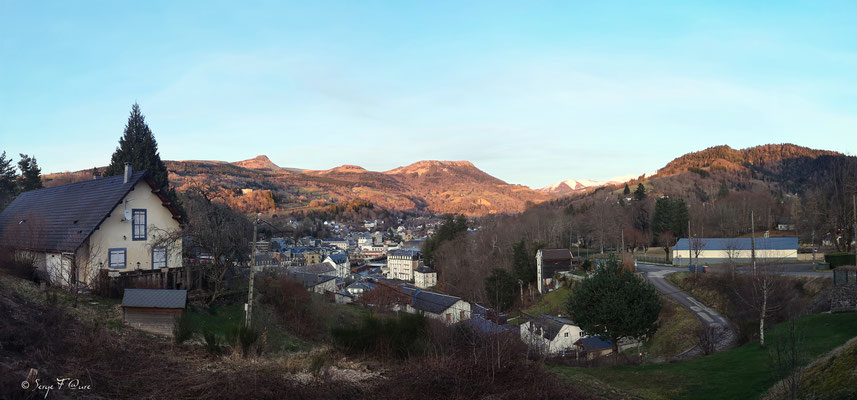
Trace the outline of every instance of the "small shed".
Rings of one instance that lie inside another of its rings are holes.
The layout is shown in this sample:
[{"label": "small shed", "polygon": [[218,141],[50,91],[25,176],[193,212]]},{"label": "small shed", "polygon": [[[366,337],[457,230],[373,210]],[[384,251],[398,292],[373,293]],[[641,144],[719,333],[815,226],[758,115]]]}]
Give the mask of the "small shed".
[{"label": "small shed", "polygon": [[601,356],[613,353],[612,352],[612,345],[611,341],[602,339],[598,337],[587,337],[579,339],[574,343],[578,351],[585,353],[588,360],[592,360]]},{"label": "small shed", "polygon": [[172,336],[175,322],[186,308],[187,290],[138,289],[125,289],[122,303],[123,323],[128,326],[154,333]]}]

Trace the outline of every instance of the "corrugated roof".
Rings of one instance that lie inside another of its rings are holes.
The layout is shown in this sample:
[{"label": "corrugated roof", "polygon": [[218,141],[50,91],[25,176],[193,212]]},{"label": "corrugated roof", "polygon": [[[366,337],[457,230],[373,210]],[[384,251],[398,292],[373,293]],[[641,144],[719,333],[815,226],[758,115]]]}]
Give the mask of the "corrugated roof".
[{"label": "corrugated roof", "polygon": [[181,290],[145,289],[125,289],[123,298],[122,307],[129,307],[161,308],[172,309],[181,309],[185,308],[187,296],[187,290]]},{"label": "corrugated roof", "polygon": [[[739,250],[751,250],[751,238],[702,238],[698,240],[703,250],[726,250],[730,249]],[[775,238],[755,238],[755,248],[758,250],[798,250],[798,237],[777,237]],[[682,237],[673,248],[675,250],[688,250],[688,239]],[[692,244],[697,248],[697,240]]]},{"label": "corrugated roof", "polygon": [[[145,179],[154,190],[157,186],[145,170],[133,173],[127,184],[122,175],[64,185],[50,188],[25,192],[18,196],[0,215],[0,245],[31,250],[73,252],[80,246],[121,202],[140,180]],[[174,216],[181,221],[181,217],[176,207],[168,206]],[[160,190],[157,195],[164,201],[169,200]]]}]

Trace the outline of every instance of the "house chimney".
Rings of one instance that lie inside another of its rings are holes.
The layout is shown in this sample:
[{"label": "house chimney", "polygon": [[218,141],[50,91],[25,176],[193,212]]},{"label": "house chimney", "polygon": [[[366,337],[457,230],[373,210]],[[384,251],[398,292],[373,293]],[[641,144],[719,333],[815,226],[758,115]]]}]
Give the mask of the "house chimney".
[{"label": "house chimney", "polygon": [[131,177],[132,173],[132,168],[130,164],[126,162],[125,164],[124,179],[124,183],[128,183]]}]

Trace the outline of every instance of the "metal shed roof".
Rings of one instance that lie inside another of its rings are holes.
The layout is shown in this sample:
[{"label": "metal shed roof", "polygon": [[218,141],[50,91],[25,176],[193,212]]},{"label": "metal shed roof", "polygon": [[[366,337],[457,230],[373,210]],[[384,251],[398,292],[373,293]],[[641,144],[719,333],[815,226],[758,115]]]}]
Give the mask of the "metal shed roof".
[{"label": "metal shed roof", "polygon": [[[751,238],[702,238],[698,240],[701,245],[702,250],[751,250]],[[798,237],[776,237],[774,238],[755,238],[755,248],[758,250],[798,250]],[[675,250],[689,250],[688,238],[681,238],[673,248]],[[692,244],[697,248],[697,241]]]},{"label": "metal shed roof", "polygon": [[129,307],[160,308],[171,309],[182,309],[186,307],[187,290],[142,289],[125,289],[123,298],[122,307]]}]

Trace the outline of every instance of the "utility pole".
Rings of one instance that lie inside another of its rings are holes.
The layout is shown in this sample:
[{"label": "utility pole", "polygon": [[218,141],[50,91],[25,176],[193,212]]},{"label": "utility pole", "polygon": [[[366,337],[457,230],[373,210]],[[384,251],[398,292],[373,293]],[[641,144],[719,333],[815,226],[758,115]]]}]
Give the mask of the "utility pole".
[{"label": "utility pole", "polygon": [[624,229],[622,229],[621,232],[621,242],[622,246],[621,249],[621,253],[624,253],[625,251],[624,233]]},{"label": "utility pole", "polygon": [[[688,246],[689,250],[688,259],[688,263],[689,265],[693,262],[692,248],[691,231],[691,227],[690,218],[688,218]],[[696,275],[696,266],[694,269],[694,275]]]},{"label": "utility pole", "polygon": [[755,244],[755,238],[754,217],[754,213],[752,209],[751,212],[751,257],[753,270],[755,273],[756,269],[756,265]]},{"label": "utility pole", "polygon": [[[852,195],[853,209],[853,214],[852,212],[853,219],[854,229],[853,227],[852,239],[853,239],[857,240],[857,195]],[[857,245],[852,245],[855,255],[856,258],[857,256]]]},{"label": "utility pole", "polygon": [[257,234],[259,218],[258,215],[253,222],[253,236],[251,246],[252,246],[251,251],[250,270],[248,294],[248,301],[246,305],[245,322],[245,327],[251,328],[254,285],[255,268],[257,251]]}]

